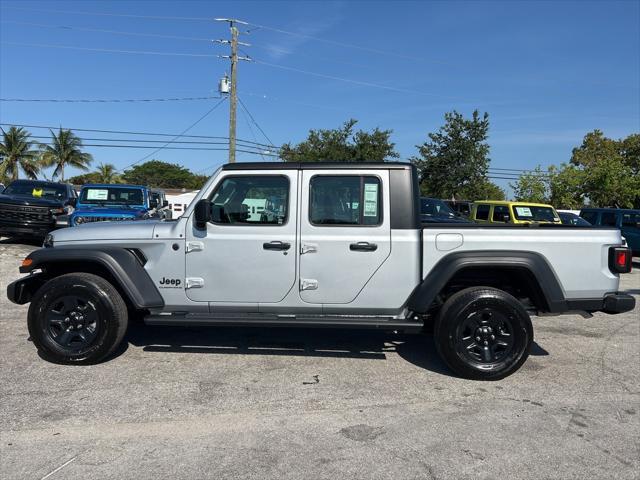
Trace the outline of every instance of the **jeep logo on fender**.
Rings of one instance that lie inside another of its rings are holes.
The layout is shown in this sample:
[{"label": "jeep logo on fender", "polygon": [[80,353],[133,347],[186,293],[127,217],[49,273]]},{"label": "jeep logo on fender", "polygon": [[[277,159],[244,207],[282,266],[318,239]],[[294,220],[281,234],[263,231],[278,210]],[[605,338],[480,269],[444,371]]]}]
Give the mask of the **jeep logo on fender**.
[{"label": "jeep logo on fender", "polygon": [[182,282],[180,279],[171,279],[164,277],[158,282],[162,286],[159,288],[179,288]]}]

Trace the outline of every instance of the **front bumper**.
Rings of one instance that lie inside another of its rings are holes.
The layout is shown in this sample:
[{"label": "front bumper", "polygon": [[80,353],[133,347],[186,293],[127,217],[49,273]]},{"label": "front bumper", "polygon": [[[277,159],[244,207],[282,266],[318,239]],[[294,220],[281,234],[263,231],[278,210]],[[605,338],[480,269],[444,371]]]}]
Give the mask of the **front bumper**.
[{"label": "front bumper", "polygon": [[13,303],[21,305],[30,302],[33,295],[46,281],[46,279],[42,273],[35,273],[23,277],[11,283],[7,287],[7,298]]},{"label": "front bumper", "polygon": [[13,237],[37,237],[37,238],[46,236],[49,232],[55,229],[55,224],[43,225],[17,225],[2,223],[0,226],[0,236]]}]

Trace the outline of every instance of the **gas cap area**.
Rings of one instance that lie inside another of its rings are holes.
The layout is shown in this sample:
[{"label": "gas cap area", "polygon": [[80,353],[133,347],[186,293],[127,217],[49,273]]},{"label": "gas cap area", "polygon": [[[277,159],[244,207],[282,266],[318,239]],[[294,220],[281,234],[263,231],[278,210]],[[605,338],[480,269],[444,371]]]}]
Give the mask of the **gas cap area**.
[{"label": "gas cap area", "polygon": [[462,234],[458,233],[441,233],[436,236],[436,249],[439,251],[450,251],[458,248],[463,245],[464,238]]}]

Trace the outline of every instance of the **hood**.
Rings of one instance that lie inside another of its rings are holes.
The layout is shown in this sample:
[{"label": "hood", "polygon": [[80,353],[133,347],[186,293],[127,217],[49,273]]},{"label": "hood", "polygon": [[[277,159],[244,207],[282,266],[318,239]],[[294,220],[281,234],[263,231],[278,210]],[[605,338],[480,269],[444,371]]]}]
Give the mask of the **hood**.
[{"label": "hood", "polygon": [[61,229],[50,232],[53,237],[54,245],[59,242],[73,242],[103,240],[130,240],[149,239],[153,238],[153,231],[155,226],[160,220],[143,220],[139,221],[101,222],[84,224],[70,228]]},{"label": "hood", "polygon": [[4,203],[16,205],[29,206],[38,206],[54,208],[63,206],[65,201],[63,200],[57,200],[18,195],[8,195],[0,194],[0,203]]},{"label": "hood", "polygon": [[133,218],[138,218],[144,216],[147,211],[141,207],[124,207],[96,206],[87,207],[83,206],[79,206],[74,210],[74,215],[87,216],[116,216],[120,217],[125,216],[130,216]]},{"label": "hood", "polygon": [[441,215],[443,216],[433,215],[421,215],[421,222],[424,223],[474,223],[471,221],[463,217],[453,216],[447,216]]}]

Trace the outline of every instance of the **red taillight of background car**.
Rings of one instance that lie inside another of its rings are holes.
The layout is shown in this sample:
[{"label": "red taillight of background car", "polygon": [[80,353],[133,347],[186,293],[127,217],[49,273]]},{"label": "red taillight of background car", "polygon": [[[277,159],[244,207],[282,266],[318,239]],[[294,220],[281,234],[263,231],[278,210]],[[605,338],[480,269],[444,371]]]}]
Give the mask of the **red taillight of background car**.
[{"label": "red taillight of background car", "polygon": [[625,247],[611,247],[609,251],[609,267],[612,272],[617,273],[629,273],[632,268],[632,254],[630,249]]}]

